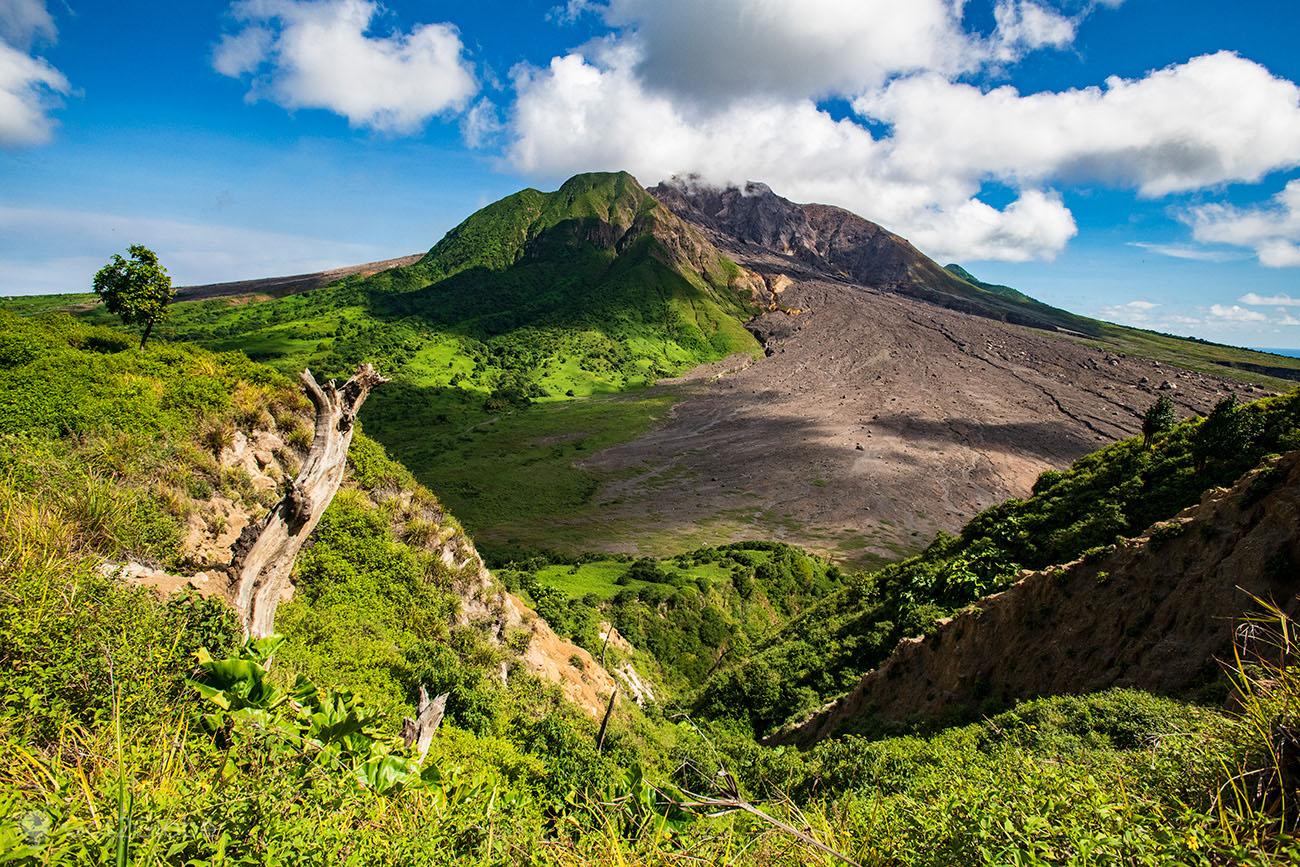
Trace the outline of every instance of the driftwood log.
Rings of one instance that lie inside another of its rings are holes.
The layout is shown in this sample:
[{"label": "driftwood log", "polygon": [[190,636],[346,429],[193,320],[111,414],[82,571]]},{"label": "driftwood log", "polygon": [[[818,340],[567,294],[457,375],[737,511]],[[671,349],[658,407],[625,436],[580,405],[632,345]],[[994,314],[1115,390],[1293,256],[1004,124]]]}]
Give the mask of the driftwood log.
[{"label": "driftwood log", "polygon": [[299,473],[284,497],[275,505],[263,521],[246,528],[235,548],[230,567],[232,602],[241,619],[246,637],[262,637],[272,633],[277,605],[289,587],[292,568],[299,551],[342,484],[348,451],[355,431],[355,416],[371,391],[388,380],[378,374],[371,364],[363,365],[340,387],[332,380],[321,386],[307,369],[299,377],[315,410],[314,438]]},{"label": "driftwood log", "polygon": [[429,750],[433,736],[439,727],[444,715],[448,694],[444,693],[431,700],[425,687],[420,686],[416,719],[404,718],[402,734],[405,745],[409,748],[415,746],[419,761],[423,761]]}]

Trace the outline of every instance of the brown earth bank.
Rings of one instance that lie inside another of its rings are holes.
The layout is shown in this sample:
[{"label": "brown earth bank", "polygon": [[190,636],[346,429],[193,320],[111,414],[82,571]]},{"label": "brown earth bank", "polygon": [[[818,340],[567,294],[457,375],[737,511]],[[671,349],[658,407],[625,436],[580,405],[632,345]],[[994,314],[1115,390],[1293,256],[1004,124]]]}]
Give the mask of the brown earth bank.
[{"label": "brown earth bank", "polygon": [[665,555],[663,539],[709,536],[711,541],[774,538],[852,562],[874,563],[916,551],[939,530],[956,531],[977,511],[1006,498],[1025,495],[1038,475],[1139,430],[1141,413],[1161,394],[1169,394],[1182,416],[1205,413],[1226,393],[1263,394],[1253,386],[1108,352],[1063,334],[973,316],[900,295],[825,277],[767,252],[733,248],[727,252],[780,288],[779,307],[750,324],[765,344],[769,356],[742,369],[722,368],[668,387],[684,396],[661,426],[634,440],[600,452],[581,464],[607,478],[594,497],[605,519],[645,527],[655,535],[611,545],[616,549]]},{"label": "brown earth bank", "polygon": [[1259,600],[1275,604],[1294,617],[1300,604],[1300,452],[1290,452],[1243,476],[1232,488],[1213,489],[1195,506],[1105,554],[1039,572],[1027,572],[1017,584],[942,622],[932,635],[903,640],[879,668],[865,675],[851,692],[803,722],[772,737],[771,742],[807,745],[834,735],[921,722],[954,721],[1036,696],[1087,693],[1113,687],[1129,687],[1175,695],[1205,682],[1234,657],[1234,641],[1244,657],[1268,651],[1244,616],[1259,609]]}]

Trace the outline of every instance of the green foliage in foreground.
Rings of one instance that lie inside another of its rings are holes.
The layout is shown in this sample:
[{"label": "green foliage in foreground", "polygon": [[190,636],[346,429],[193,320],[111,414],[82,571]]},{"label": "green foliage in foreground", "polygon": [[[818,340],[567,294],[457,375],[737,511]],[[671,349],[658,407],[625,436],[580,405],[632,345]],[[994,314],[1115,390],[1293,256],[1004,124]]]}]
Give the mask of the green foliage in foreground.
[{"label": "green foliage in foreground", "polygon": [[[1293,778],[1269,773],[1268,751],[1294,730],[1297,680],[1288,668],[1266,672],[1267,693],[1245,682],[1246,714],[1239,718],[1129,692],[1030,703],[979,725],[921,738],[834,741],[807,754],[761,747],[741,728],[619,709],[602,752],[595,745],[596,724],[521,669],[508,648],[473,626],[454,626],[460,577],[435,555],[439,534],[454,523],[408,473],[363,435],[354,439],[347,488],[331,506],[297,567],[297,598],[281,608],[284,640],[268,673],[265,644],[239,652],[235,620],[222,604],[185,595],[166,602],[103,574],[102,560],[129,556],[171,564],[186,508],[215,493],[258,499],[210,458],[233,429],[269,425],[288,434],[304,410],[280,375],[241,359],[175,345],[137,351],[122,333],[59,319],[14,321],[0,316],[0,378],[30,395],[7,415],[0,500],[0,860],[17,864],[569,864],[817,863],[813,839],[863,864],[1042,863],[1288,863],[1298,855],[1269,805],[1296,794]],[[741,591],[736,557],[754,566],[754,584],[774,608],[831,576],[784,546],[739,546],[663,563],[628,564],[629,582],[613,592],[636,591],[692,572]],[[448,717],[422,766],[394,738],[419,683],[449,692]],[[101,493],[89,503],[62,490],[78,483]],[[718,792],[720,767],[737,777],[737,792]],[[71,388],[72,401],[42,400],[55,387]],[[785,823],[801,836],[776,828],[763,815]],[[1263,780],[1248,791],[1231,780]]]},{"label": "green foliage in foreground", "polygon": [[[0,682],[0,850],[10,864],[100,864],[123,852],[131,864],[341,863],[662,864],[704,861],[763,865],[820,863],[816,850],[745,811],[710,819],[683,804],[726,766],[761,810],[861,864],[1283,864],[1300,852],[1256,800],[1222,783],[1244,773],[1255,779],[1269,768],[1266,741],[1295,723],[1293,705],[1278,695],[1279,677],[1244,720],[1128,691],[1030,702],[984,723],[921,738],[832,740],[809,753],[761,748],[742,734],[715,727],[701,735],[673,725],[681,773],[639,771],[632,751],[601,758],[592,747],[591,724],[551,713],[532,720],[532,731],[482,737],[445,725],[422,767],[394,738],[397,722],[358,697],[279,680],[269,684],[256,656],[185,659],[187,649],[233,632],[218,610],[191,613],[105,580],[86,564],[65,561],[43,546],[52,540],[8,501],[1,575],[0,662],[24,677]],[[62,673],[97,657],[99,677],[67,686]],[[57,725],[43,728],[38,710],[59,701]]]},{"label": "green foliage in foreground", "polygon": [[539,557],[512,564],[496,573],[507,586],[520,592],[552,627],[599,656],[604,650],[607,666],[615,666],[626,656],[618,640],[606,648],[600,626],[611,623],[619,637],[634,647],[633,661],[642,675],[651,674],[661,700],[696,685],[727,660],[745,658],[754,646],[813,603],[839,587],[843,579],[839,568],[792,546],[771,542],[746,542],[694,551],[668,560],[637,559],[610,560],[591,555],[558,562]]},{"label": "green foliage in foreground", "polygon": [[1139,437],[1114,444],[1076,461],[1068,470],[1043,473],[1028,499],[1007,501],[979,513],[957,536],[942,535],[919,555],[850,580],[844,588],[819,602],[744,661],[715,673],[696,695],[693,711],[708,718],[739,718],[761,735],[849,690],[862,674],[878,665],[902,637],[925,634],[934,620],[1010,584],[1022,569],[1042,569],[1067,562],[1141,532],[1198,501],[1207,488],[1230,484],[1267,454],[1300,448],[1300,395],[1300,391],[1243,405],[1226,398],[1208,420],[1190,419],[1157,436],[1148,448]]}]

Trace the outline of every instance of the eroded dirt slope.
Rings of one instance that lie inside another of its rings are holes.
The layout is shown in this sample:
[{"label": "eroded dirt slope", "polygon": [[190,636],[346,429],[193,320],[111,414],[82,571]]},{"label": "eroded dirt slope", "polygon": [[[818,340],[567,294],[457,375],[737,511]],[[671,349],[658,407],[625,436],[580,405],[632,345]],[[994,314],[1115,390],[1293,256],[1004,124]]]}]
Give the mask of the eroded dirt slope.
[{"label": "eroded dirt slope", "polygon": [[1250,646],[1251,630],[1238,630],[1242,614],[1258,607],[1254,599],[1272,600],[1293,616],[1300,602],[1300,452],[1292,452],[1247,474],[1232,488],[1211,489],[1197,505],[1104,556],[1025,575],[1018,583],[946,621],[929,637],[905,639],[878,669],[867,674],[850,693],[772,740],[800,745],[881,723],[897,724],[974,714],[1035,696],[1091,692],[1119,685],[1170,694],[1194,687],[1232,657],[1234,639],[1246,655],[1266,648]]}]

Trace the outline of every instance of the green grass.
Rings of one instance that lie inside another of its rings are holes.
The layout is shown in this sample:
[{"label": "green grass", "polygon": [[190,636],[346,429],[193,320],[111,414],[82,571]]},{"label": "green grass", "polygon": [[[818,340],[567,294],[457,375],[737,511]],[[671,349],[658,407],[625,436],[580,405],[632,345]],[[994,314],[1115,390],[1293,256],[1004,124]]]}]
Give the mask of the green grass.
[{"label": "green grass", "polygon": [[1296,380],[1300,380],[1300,359],[1281,356],[1116,325],[1103,323],[1096,345],[1109,350],[1153,359],[1209,375],[1230,378],[1277,390],[1293,388]]},{"label": "green grass", "polygon": [[841,585],[844,576],[839,569],[794,547],[770,542],[750,542],[701,549],[662,560],[584,556],[554,562],[538,555],[497,570],[506,585],[520,592],[555,629],[593,651],[611,653],[610,666],[622,661],[622,650],[607,648],[598,628],[601,622],[613,623],[619,635],[633,646],[632,660],[662,699],[683,693],[726,660],[742,658],[754,644],[772,635],[780,626]]},{"label": "green grass", "polygon": [[437,492],[488,550],[495,546],[580,551],[591,548],[579,531],[567,533],[562,522],[600,521],[600,509],[590,502],[603,477],[576,464],[606,447],[633,439],[664,417],[677,397],[670,391],[658,390],[576,400],[544,401],[499,413],[484,412],[481,400],[457,390],[418,388],[395,383],[372,396],[364,415],[365,430],[404,462],[421,481]]}]

